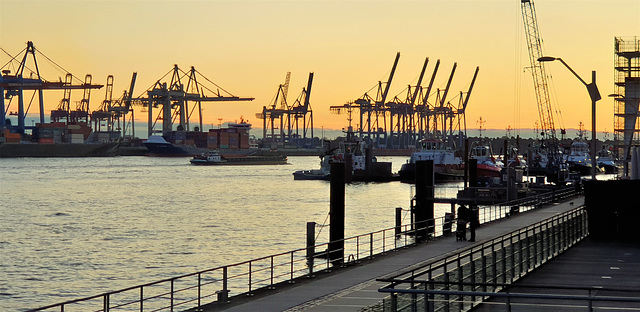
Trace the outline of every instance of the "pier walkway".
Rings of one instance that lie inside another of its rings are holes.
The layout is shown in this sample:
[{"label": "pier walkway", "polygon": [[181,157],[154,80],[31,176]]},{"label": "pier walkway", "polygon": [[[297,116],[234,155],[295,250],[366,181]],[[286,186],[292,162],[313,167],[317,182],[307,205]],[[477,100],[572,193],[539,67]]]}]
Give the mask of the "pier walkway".
[{"label": "pier walkway", "polygon": [[422,244],[391,252],[371,260],[365,260],[356,265],[335,269],[330,273],[319,273],[313,278],[298,280],[293,284],[264,292],[245,298],[234,297],[231,302],[223,305],[213,305],[205,307],[202,311],[326,311],[336,312],[358,311],[375,305],[389,294],[377,292],[385,283],[377,282],[376,279],[416,267],[435,258],[445,255],[481,242],[527,226],[561,213],[565,212],[584,204],[584,197],[577,197],[566,201],[546,206],[497,221],[482,225],[476,231],[476,243],[456,241],[454,236],[443,237]]}]

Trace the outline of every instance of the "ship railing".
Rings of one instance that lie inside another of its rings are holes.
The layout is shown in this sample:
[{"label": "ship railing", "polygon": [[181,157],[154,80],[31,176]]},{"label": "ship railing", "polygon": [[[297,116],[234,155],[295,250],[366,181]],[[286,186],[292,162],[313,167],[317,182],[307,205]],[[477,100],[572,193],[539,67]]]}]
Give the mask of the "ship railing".
[{"label": "ship railing", "polygon": [[378,280],[389,284],[378,290],[390,294],[383,302],[384,311],[465,311],[470,310],[489,298],[502,297],[506,302],[508,312],[511,308],[510,300],[517,298],[528,298],[558,300],[564,299],[587,300],[590,304],[603,298],[595,298],[590,291],[585,297],[577,295],[571,298],[547,287],[553,293],[544,295],[536,294],[513,294],[513,283],[559,255],[585,238],[588,234],[588,220],[586,210],[581,206],[561,214],[525,227],[433,260],[420,266]]},{"label": "ship railing", "polygon": [[[432,239],[455,234],[456,225],[449,215],[429,220],[423,224],[406,224],[365,234],[349,237],[337,242],[326,242],[307,247],[229,265],[204,270],[88,297],[50,305],[28,311],[187,311],[207,305],[223,305],[236,298],[248,297],[267,292],[295,283],[301,279],[312,278],[318,274],[329,272],[337,266],[348,266]],[[528,201],[518,201],[519,212],[530,210],[577,193],[571,190],[540,195]],[[488,223],[509,216],[512,210],[509,205],[482,206],[479,211],[480,224]],[[415,239],[422,230],[429,233],[427,238],[420,240]],[[343,247],[331,249],[330,245],[338,243]]]}]

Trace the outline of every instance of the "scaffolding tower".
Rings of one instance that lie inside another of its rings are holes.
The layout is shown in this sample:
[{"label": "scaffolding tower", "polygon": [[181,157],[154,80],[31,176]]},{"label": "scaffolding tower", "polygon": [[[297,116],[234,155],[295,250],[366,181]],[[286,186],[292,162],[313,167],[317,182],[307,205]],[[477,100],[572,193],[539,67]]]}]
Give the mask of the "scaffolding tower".
[{"label": "scaffolding tower", "polygon": [[640,128],[638,123],[640,98],[640,37],[631,37],[625,38],[619,37],[615,37],[614,42],[614,67],[615,71],[614,84],[615,91],[613,95],[614,99],[614,131],[615,149],[618,160],[622,162],[624,170],[624,176],[628,176],[629,171],[628,164],[630,160],[631,150],[631,146],[640,146]]}]

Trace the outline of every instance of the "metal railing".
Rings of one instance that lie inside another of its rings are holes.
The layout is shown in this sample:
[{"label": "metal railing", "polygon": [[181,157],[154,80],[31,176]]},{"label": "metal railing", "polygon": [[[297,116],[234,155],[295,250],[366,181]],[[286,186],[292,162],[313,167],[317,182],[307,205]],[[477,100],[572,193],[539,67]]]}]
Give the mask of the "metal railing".
[{"label": "metal railing", "polygon": [[[416,299],[411,302],[411,311],[436,311],[436,306],[440,305],[442,311],[452,310],[457,311],[462,311],[461,306],[471,307],[481,304],[491,305],[490,310],[511,311],[513,306],[530,310],[541,310],[545,308],[556,311],[565,308],[572,311],[615,310],[640,311],[640,291],[631,289],[596,287],[586,287],[551,285],[545,286],[537,285],[490,283],[460,283],[454,282],[444,283],[422,280],[414,280],[413,284],[421,286],[413,289],[401,289],[396,292]],[[435,290],[438,286],[443,289],[464,288],[479,289],[484,287],[502,290],[500,292],[472,291],[442,290]],[[427,301],[418,308],[418,296],[425,296]],[[490,298],[490,301],[482,301],[478,298]],[[498,306],[504,306],[501,310]]]},{"label": "metal railing", "polygon": [[[272,289],[295,282],[299,278],[313,276],[314,272],[328,271],[338,262],[344,266],[416,244],[414,233],[424,230],[424,225],[406,224],[344,239],[344,249],[339,252],[344,255],[342,259],[330,259],[325,252],[315,252],[329,249],[330,242],[313,245],[313,257],[308,257],[308,248],[302,248],[234,264],[214,268],[88,297],[45,306],[31,311],[183,311],[209,304],[225,304],[232,296],[250,296],[259,291]],[[575,195],[574,191],[570,188],[565,190],[536,196],[525,202],[510,203],[481,207],[479,215],[481,224],[504,218],[514,211],[511,205],[517,204],[520,212],[530,210],[562,198]],[[455,222],[444,216],[427,221],[430,240],[450,233],[446,229],[455,230]]]},{"label": "metal railing", "polygon": [[472,308],[487,298],[502,290],[507,286],[565,251],[588,235],[587,213],[583,206],[547,219],[534,224],[435,260],[421,267],[406,271],[399,275],[378,280],[391,283],[378,291],[392,294],[382,303],[384,311],[464,311]]}]

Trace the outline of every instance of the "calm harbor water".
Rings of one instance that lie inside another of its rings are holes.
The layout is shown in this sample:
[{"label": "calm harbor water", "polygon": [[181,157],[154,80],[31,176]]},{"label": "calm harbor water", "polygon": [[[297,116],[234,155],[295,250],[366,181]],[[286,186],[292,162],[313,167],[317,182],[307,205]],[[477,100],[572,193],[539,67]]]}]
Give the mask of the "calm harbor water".
[{"label": "calm harbor water", "polygon": [[[292,173],[297,170],[319,168],[319,157],[289,157],[289,165],[271,166],[233,166],[211,167],[191,166],[186,158],[114,157],[108,158],[35,158],[0,159],[0,311],[18,311],[102,293],[178,275],[234,263],[304,247],[306,222],[326,223],[329,209],[329,183],[324,181],[294,181]],[[346,237],[362,234],[394,226],[395,207],[409,208],[410,198],[414,192],[411,185],[397,182],[384,183],[354,183],[346,186]],[[379,161],[392,161],[395,173],[408,157],[379,157]],[[438,188],[449,190],[454,197],[458,184],[447,184]],[[446,205],[436,207],[436,217],[443,215],[450,208]],[[321,230],[319,241],[328,240],[328,230]],[[408,223],[411,217],[406,212],[403,223]]]}]

